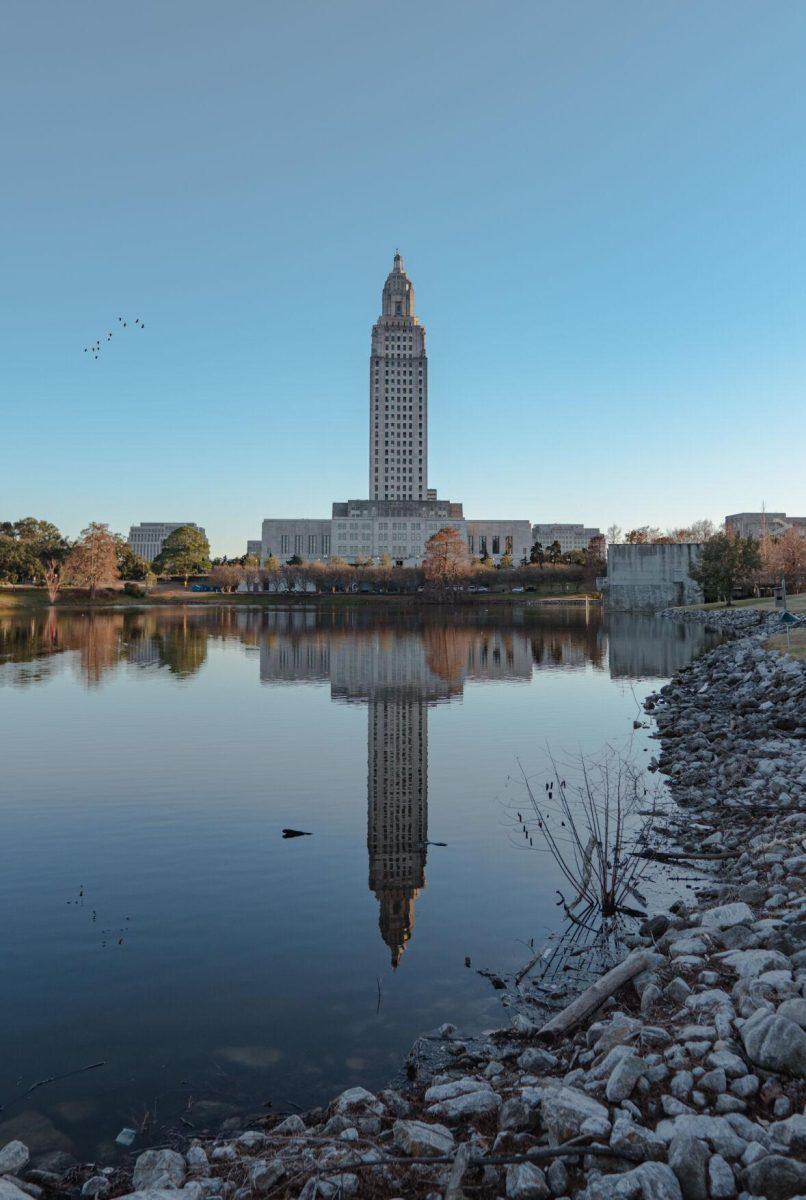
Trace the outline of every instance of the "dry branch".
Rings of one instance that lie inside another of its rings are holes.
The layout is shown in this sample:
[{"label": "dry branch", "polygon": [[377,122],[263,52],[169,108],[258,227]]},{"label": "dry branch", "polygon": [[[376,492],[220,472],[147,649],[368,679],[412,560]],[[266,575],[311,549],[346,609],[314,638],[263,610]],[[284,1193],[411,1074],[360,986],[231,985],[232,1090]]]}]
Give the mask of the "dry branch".
[{"label": "dry branch", "polygon": [[654,953],[650,951],[643,951],[632,955],[613,968],[588,988],[569,1005],[549,1020],[539,1031],[537,1036],[541,1038],[552,1039],[573,1029],[599,1008],[604,1001],[637,975],[651,966],[654,959]]}]

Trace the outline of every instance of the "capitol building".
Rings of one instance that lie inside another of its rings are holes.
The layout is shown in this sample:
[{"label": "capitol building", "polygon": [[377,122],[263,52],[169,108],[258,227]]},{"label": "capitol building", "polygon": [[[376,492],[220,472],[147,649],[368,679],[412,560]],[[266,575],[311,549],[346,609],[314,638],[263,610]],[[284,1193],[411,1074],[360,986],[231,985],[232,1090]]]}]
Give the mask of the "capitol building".
[{"label": "capitol building", "polygon": [[260,562],[273,555],[282,562],[295,554],[307,561],[327,562],[336,556],[350,563],[375,561],[388,556],[397,566],[417,566],[423,561],[427,540],[446,525],[455,528],[466,541],[472,557],[487,556],[497,563],[506,553],[516,562],[528,558],[533,541],[530,520],[466,520],[461,503],[441,498],[428,481],[428,366],[425,328],[416,316],[414,287],[397,252],[382,291],[381,314],[372,329],[369,380],[369,452],[368,499],[333,501],[330,519],[266,518],[261,525]]}]

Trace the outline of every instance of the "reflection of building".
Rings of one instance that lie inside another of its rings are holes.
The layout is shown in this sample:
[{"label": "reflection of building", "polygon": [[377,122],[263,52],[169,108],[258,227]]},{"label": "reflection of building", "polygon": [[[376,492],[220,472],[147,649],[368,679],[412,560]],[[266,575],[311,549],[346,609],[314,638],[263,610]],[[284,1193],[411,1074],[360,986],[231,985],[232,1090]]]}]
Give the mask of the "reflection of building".
[{"label": "reflection of building", "polygon": [[261,681],[330,680],[332,697],[336,702],[367,704],[367,843],[369,863],[369,886],[379,902],[379,929],[396,968],[413,930],[415,901],[425,884],[428,826],[428,724],[430,707],[461,696],[465,680],[530,679],[532,671],[532,648],[527,633],[494,627],[479,629],[434,624],[414,629],[380,628],[323,631],[319,624],[319,614],[312,612],[266,613],[267,626],[261,644]]},{"label": "reflection of building", "polygon": [[605,617],[610,678],[668,678],[691,662],[709,643],[709,637],[699,623],[667,621],[653,615],[613,611],[608,611]]}]

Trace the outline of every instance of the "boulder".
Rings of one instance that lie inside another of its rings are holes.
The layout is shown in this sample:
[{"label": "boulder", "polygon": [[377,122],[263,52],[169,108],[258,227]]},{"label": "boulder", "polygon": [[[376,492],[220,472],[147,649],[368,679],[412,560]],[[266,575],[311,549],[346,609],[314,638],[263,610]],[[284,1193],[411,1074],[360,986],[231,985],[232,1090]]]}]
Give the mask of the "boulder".
[{"label": "boulder", "polygon": [[647,1161],[663,1161],[666,1157],[666,1144],[655,1132],[627,1118],[618,1118],[613,1126],[609,1143],[613,1152],[637,1163]]},{"label": "boulder", "polygon": [[629,1097],[645,1068],[644,1060],[639,1056],[633,1053],[622,1058],[611,1073],[606,1086],[606,1095],[608,1102],[617,1103]]},{"label": "boulder", "polygon": [[176,1151],[168,1149],[147,1150],[139,1155],[135,1163],[132,1178],[132,1183],[135,1190],[161,1188],[172,1186],[178,1188],[184,1184],[186,1173],[186,1163],[184,1157]]},{"label": "boulder", "polygon": [[590,1181],[585,1189],[580,1195],[580,1200],[644,1200],[683,1200],[681,1189],[674,1172],[665,1164],[657,1162],[646,1162],[628,1172],[617,1175],[606,1175]]},{"label": "boulder", "polygon": [[728,1200],[736,1194],[736,1183],[732,1168],[723,1157],[717,1154],[711,1157],[708,1167],[709,1189],[712,1200]]},{"label": "boulder", "polygon": [[507,1200],[545,1200],[551,1194],[543,1171],[536,1165],[529,1163],[519,1163],[509,1165],[506,1176],[506,1194]]},{"label": "boulder", "polygon": [[679,1183],[684,1200],[707,1200],[708,1191],[707,1182],[707,1170],[710,1157],[709,1152],[704,1142],[686,1133],[680,1133],[672,1138],[668,1152],[668,1164],[673,1171]]},{"label": "boulder", "polygon": [[789,1200],[806,1192],[806,1164],[781,1155],[772,1154],[753,1162],[743,1171],[742,1178],[743,1188],[753,1196],[763,1197],[767,1200]]},{"label": "boulder", "polygon": [[806,1077],[806,1031],[793,1021],[764,1009],[759,1009],[741,1026],[740,1035],[746,1051],[752,1062],[766,1070],[777,1072],[785,1072],[800,1078]]},{"label": "boulder", "polygon": [[754,922],[754,914],[746,902],[734,902],[706,910],[701,915],[702,926],[706,928],[725,929],[738,925]]},{"label": "boulder", "polygon": [[455,1146],[453,1134],[444,1125],[414,1120],[397,1120],[393,1127],[393,1140],[396,1147],[403,1153],[413,1157],[446,1155],[452,1152]]},{"label": "boulder", "polygon": [[30,1155],[27,1146],[18,1140],[12,1140],[0,1149],[0,1176],[7,1175],[18,1175],[28,1163]]},{"label": "boulder", "polygon": [[608,1109],[588,1094],[571,1087],[560,1086],[544,1090],[542,1105],[542,1121],[548,1133],[550,1145],[557,1145],[579,1134],[585,1121],[591,1119],[609,1121]]},{"label": "boulder", "polygon": [[0,1200],[30,1200],[30,1196],[9,1179],[4,1177],[0,1177]]}]

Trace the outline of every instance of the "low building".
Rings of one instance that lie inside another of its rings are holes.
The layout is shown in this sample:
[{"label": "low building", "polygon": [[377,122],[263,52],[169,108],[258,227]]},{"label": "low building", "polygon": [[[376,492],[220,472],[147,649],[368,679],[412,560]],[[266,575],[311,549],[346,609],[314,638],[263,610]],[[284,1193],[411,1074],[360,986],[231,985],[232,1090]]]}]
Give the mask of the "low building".
[{"label": "low building", "polygon": [[468,520],[466,524],[468,547],[471,557],[479,559],[487,557],[497,564],[504,555],[510,555],[515,566],[519,564],[525,559],[528,563],[532,542],[532,526],[528,520]]},{"label": "low building", "polygon": [[608,547],[607,576],[600,581],[603,601],[607,609],[624,611],[641,610],[657,611],[664,608],[696,604],[704,600],[702,589],[691,577],[691,572],[699,562],[702,551],[702,543],[655,543],[651,544],[619,544]]},{"label": "low building", "polygon": [[164,543],[169,534],[178,528],[187,526],[196,529],[206,537],[205,529],[188,520],[183,522],[144,522],[130,528],[127,541],[132,550],[147,562],[152,562],[161,551]]},{"label": "low building", "polygon": [[260,545],[260,560],[262,564],[272,555],[283,564],[295,555],[306,561],[328,561],[331,556],[331,521],[327,519],[285,518],[264,519],[262,523],[262,535]]},{"label": "low building", "polygon": [[750,537],[760,539],[766,536],[777,537],[792,528],[796,529],[802,536],[806,536],[806,517],[788,517],[784,512],[745,512],[725,516],[726,529],[744,538]]},{"label": "low building", "polygon": [[246,547],[246,552],[247,556],[251,556],[259,558],[261,557],[262,549],[262,540],[258,539],[248,539]]},{"label": "low building", "polygon": [[581,524],[557,523],[539,523],[532,526],[532,544],[539,542],[545,550],[555,542],[559,543],[562,553],[567,553],[574,550],[587,550],[592,538],[601,536],[601,531],[594,527],[586,527]]}]

